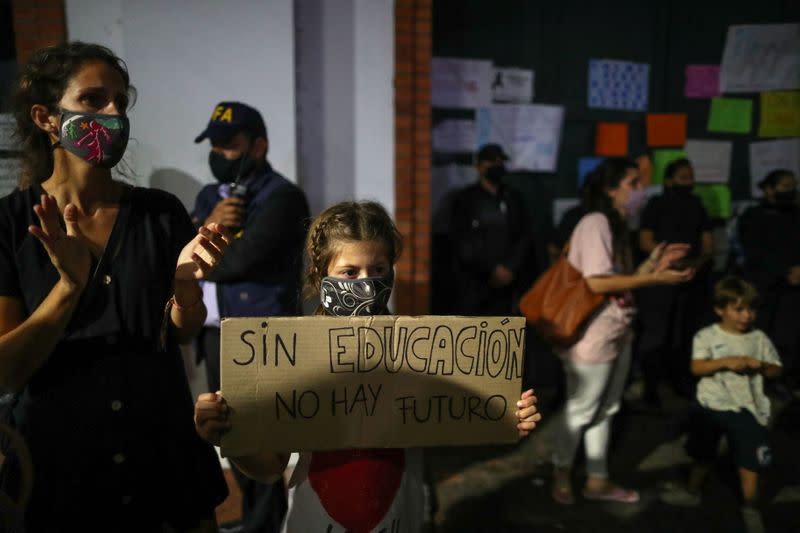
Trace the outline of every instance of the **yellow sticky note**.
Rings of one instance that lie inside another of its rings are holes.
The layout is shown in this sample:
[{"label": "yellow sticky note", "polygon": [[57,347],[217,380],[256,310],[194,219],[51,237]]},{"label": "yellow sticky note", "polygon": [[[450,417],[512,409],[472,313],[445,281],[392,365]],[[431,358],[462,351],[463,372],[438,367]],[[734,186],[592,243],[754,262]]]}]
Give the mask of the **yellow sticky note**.
[{"label": "yellow sticky note", "polygon": [[775,92],[765,92],[761,93],[760,123],[758,133],[759,137],[795,137],[800,136],[800,91],[777,91]]}]

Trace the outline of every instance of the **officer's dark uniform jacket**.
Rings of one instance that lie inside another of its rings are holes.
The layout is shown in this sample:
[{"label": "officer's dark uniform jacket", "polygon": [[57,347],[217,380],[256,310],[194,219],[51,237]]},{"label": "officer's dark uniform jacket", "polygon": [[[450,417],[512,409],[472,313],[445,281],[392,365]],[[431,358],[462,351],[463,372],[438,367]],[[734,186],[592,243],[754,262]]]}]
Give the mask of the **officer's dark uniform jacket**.
[{"label": "officer's dark uniform jacket", "polygon": [[[295,315],[298,311],[299,284],[302,266],[302,252],[309,215],[309,211],[305,196],[299,188],[267,165],[263,172],[247,179],[246,208],[246,220],[239,236],[230,244],[222,260],[209,279],[217,283],[218,304],[221,317]],[[198,195],[192,217],[196,224],[202,223],[221,199],[218,192],[219,184],[211,184],[204,187]]]}]

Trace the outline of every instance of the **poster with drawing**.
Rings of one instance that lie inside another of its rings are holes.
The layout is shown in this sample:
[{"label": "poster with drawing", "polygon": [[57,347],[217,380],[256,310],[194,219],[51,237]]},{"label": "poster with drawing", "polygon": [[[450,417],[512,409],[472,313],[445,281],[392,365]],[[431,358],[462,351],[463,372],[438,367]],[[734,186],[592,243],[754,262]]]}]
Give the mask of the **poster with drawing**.
[{"label": "poster with drawing", "polygon": [[593,108],[614,109],[636,111],[646,111],[648,107],[649,91],[649,64],[605,59],[597,59],[589,61],[588,90],[588,107]]},{"label": "poster with drawing", "polygon": [[509,68],[495,68],[491,85],[493,101],[497,102],[512,103],[528,103],[532,102],[534,94],[534,71],[529,69]]},{"label": "poster with drawing", "polygon": [[431,66],[431,106],[437,108],[472,109],[490,105],[492,97],[491,85],[493,70],[493,61],[486,60],[434,57]]},{"label": "poster with drawing", "polygon": [[800,24],[768,24],[764,25],[735,25],[729,27],[722,59],[720,75],[720,90],[724,93],[746,93],[800,88]]},{"label": "poster with drawing", "polygon": [[510,170],[556,172],[560,140],[564,117],[564,107],[555,105],[523,104],[499,104],[477,110],[477,147],[489,143],[500,144],[511,158],[507,165]]}]

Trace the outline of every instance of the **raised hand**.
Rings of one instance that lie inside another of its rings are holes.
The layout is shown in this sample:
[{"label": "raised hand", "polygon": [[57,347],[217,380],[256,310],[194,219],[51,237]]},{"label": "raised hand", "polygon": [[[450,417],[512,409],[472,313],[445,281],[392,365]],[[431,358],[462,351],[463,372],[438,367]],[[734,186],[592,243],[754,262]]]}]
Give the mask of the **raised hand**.
[{"label": "raised hand", "polygon": [[654,272],[659,272],[670,269],[672,265],[686,256],[690,250],[691,245],[682,243],[661,243],[654,250],[650,257],[654,260]]},{"label": "raised hand", "polygon": [[182,250],[178,258],[175,276],[175,280],[203,280],[210,274],[220,261],[226,248],[232,239],[230,232],[225,226],[217,223],[211,223],[200,228],[197,235]]},{"label": "raised hand", "polygon": [[88,281],[92,262],[90,249],[78,225],[78,211],[75,205],[69,204],[65,206],[63,216],[66,228],[66,233],[58,222],[60,216],[55,198],[50,195],[42,195],[40,204],[36,205],[33,209],[39,220],[40,226],[29,225],[28,231],[41,242],[48,254],[52,263],[58,272],[62,280],[80,290],[84,289]]}]

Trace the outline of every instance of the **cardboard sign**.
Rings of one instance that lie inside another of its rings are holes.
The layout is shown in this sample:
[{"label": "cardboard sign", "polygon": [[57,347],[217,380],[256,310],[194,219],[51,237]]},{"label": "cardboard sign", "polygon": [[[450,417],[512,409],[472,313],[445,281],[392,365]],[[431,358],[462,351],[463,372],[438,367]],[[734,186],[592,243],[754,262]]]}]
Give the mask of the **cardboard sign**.
[{"label": "cardboard sign", "polygon": [[233,456],[251,454],[263,450],[282,451],[479,444],[517,441],[515,408],[520,395],[525,343],[525,319],[521,317],[440,317],[377,316],[369,317],[230,318],[221,324],[221,369],[222,389],[229,406],[233,430],[222,438],[222,454]]},{"label": "cardboard sign", "polygon": [[660,146],[683,147],[686,140],[687,116],[685,113],[649,113],[646,119],[646,126],[647,144],[650,146]]}]

